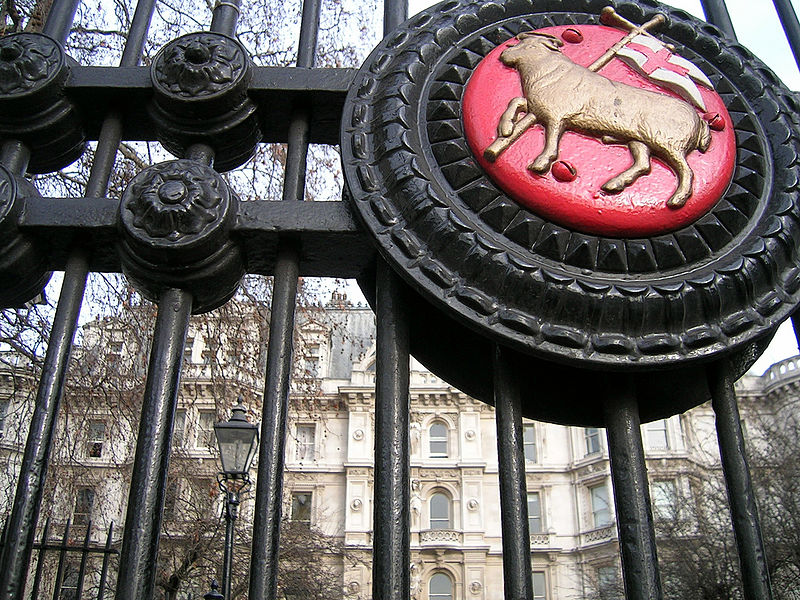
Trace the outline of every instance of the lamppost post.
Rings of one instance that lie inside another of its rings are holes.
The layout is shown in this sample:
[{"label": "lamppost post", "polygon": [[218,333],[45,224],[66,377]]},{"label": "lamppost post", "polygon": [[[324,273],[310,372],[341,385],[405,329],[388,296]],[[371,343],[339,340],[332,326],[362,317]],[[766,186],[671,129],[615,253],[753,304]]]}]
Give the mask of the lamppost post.
[{"label": "lamppost post", "polygon": [[246,416],[247,412],[240,396],[237,405],[233,408],[231,417],[228,421],[216,423],[214,429],[219,448],[222,470],[218,477],[218,483],[225,496],[225,508],[226,530],[222,576],[222,597],[226,600],[230,600],[231,593],[233,553],[235,522],[238,516],[238,509],[240,502],[240,495],[250,484],[249,469],[258,445],[258,427],[248,422]]}]

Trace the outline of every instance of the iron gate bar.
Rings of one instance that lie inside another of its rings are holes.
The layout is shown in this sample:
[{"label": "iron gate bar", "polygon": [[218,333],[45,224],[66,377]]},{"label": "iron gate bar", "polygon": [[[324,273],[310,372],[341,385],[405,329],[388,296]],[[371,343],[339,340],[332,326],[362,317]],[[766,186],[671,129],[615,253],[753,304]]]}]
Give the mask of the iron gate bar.
[{"label": "iron gate bar", "polygon": [[[62,548],[59,553],[58,566],[57,565],[56,577],[54,581],[53,600],[58,600],[59,592],[62,585],[63,579],[64,564],[66,555],[66,547],[68,543],[70,527],[70,521],[68,518],[62,537]],[[22,596],[22,589],[20,593],[20,599]]]},{"label": "iron gate bar", "polygon": [[98,591],[97,600],[103,600],[104,596],[108,571],[110,555],[112,552],[113,533],[114,525],[113,520],[110,524],[107,535],[103,560],[101,568],[101,573],[98,585]]},{"label": "iron gate bar", "polygon": [[702,8],[707,21],[717,27],[733,40],[737,39],[730,15],[724,0],[701,0]]},{"label": "iron gate bar", "polygon": [[39,550],[37,557],[37,563],[32,587],[31,598],[38,599],[39,595],[38,594],[43,570],[44,564],[44,559],[46,550],[44,545],[48,540],[50,525],[50,517],[47,517],[42,533],[42,545]]},{"label": "iron gate bar", "polygon": [[774,5],[777,12],[789,45],[795,59],[796,64],[800,67],[800,22],[790,0],[773,0]]},{"label": "iron gate bar", "polygon": [[[286,428],[292,370],[293,340],[297,299],[297,287],[301,263],[299,242],[284,235],[276,240],[277,253],[267,358],[267,366],[263,406],[261,437],[251,553],[249,592],[250,597],[273,600],[277,594],[280,536],[283,496],[283,475],[285,460]],[[282,201],[276,204],[283,206],[289,203],[299,206],[304,206],[307,160],[311,119],[308,105],[299,102],[292,107],[284,176]],[[316,52],[321,6],[320,0],[304,0],[303,5],[296,63],[297,68],[312,68]]]},{"label": "iron gate bar", "polygon": [[[716,416],[717,434],[725,482],[728,493],[733,529],[736,540],[745,600],[770,600],[772,595],[757,508],[745,452],[744,439],[734,387],[732,368],[726,358],[706,367],[712,398],[712,405]],[[702,0],[702,5],[708,21],[719,28],[730,38],[737,39],[726,5],[722,0]],[[792,322],[796,323],[796,316],[792,315]]]},{"label": "iron gate bar", "polygon": [[499,345],[494,345],[493,372],[498,461],[504,467],[499,469],[499,479],[505,599],[533,600],[530,540],[527,500],[527,487],[523,441],[521,397],[518,379],[507,354]]},{"label": "iron gate bar", "polygon": [[[8,520],[19,534],[5,544],[0,559],[0,572],[8,574],[6,582],[0,593],[1,600],[22,600],[50,454],[50,450],[71,349],[89,270],[87,250],[76,248],[70,253],[64,266],[64,277],[43,366],[11,514]],[[118,114],[110,113],[104,121],[86,189],[86,198],[98,198],[105,195],[113,166],[117,148],[120,142],[121,122]],[[140,0],[137,5],[120,62],[123,67],[137,65],[140,59],[156,0]],[[44,31],[57,31],[63,36],[55,39],[63,43],[70,28],[79,0],[55,0]],[[5,156],[9,165],[14,164],[19,172],[24,172],[30,153],[18,143],[17,158]],[[98,114],[106,112],[105,106]]]},{"label": "iron gate bar", "polygon": [[734,386],[735,382],[730,364],[726,361],[721,361],[708,369],[713,408],[715,413],[721,460],[726,483],[734,532],[738,549],[745,600],[770,600],[772,596],[769,573],[758,516],[756,500],[748,466],[743,435]]},{"label": "iron gate bar", "polygon": [[118,575],[118,582],[115,599],[120,600],[150,600],[153,596],[157,557],[172,433],[185,340],[191,313],[192,297],[189,292],[169,288],[160,296],[143,400],[124,528]]},{"label": "iron gate bar", "polygon": [[657,558],[656,544],[646,464],[642,441],[638,402],[633,379],[618,373],[615,378],[609,375],[605,392],[604,407],[611,472],[612,477],[625,591],[628,600],[661,600],[663,596]]},{"label": "iron gate bar", "polygon": [[86,531],[84,538],[79,569],[78,574],[78,582],[75,596],[76,600],[81,600],[84,586],[84,582],[88,552],[89,543],[91,538],[91,530],[92,522],[90,519],[87,524]]},{"label": "iron gate bar", "polygon": [[407,600],[410,596],[410,411],[409,318],[405,303],[405,285],[383,259],[378,261],[376,281],[376,351],[374,467],[373,502],[372,596],[374,600]]},{"label": "iron gate bar", "polygon": [[[254,67],[248,91],[249,98],[259,106],[266,142],[282,143],[288,141],[288,130],[293,106],[300,102],[310,107],[309,142],[334,145],[338,143],[341,112],[348,88],[356,70],[347,68]],[[109,105],[118,106],[122,114],[124,139],[132,141],[157,141],[157,129],[146,108],[152,97],[152,87],[149,67],[126,67],[77,66],[72,68],[65,89],[66,96],[81,107],[82,122],[88,139],[95,139],[99,134],[102,116]]]}]

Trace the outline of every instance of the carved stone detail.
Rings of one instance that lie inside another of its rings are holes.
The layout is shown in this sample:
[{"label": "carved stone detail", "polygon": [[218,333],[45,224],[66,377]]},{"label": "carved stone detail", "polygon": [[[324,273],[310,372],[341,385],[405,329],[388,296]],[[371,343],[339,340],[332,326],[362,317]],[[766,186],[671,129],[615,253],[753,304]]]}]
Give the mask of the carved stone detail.
[{"label": "carved stone detail", "polygon": [[153,80],[162,93],[168,93],[185,98],[208,96],[227,91],[246,75],[248,63],[247,55],[239,43],[224,35],[212,33],[193,33],[179,38],[163,48],[156,58],[153,67]]},{"label": "carved stone detail", "polygon": [[57,77],[66,64],[64,54],[58,43],[45,35],[28,33],[23,33],[0,38],[0,95],[23,94],[37,88],[42,88]]},{"label": "carved stone detail", "polygon": [[469,589],[472,594],[475,595],[479,594],[481,591],[483,586],[482,585],[479,581],[472,581],[469,586]]}]

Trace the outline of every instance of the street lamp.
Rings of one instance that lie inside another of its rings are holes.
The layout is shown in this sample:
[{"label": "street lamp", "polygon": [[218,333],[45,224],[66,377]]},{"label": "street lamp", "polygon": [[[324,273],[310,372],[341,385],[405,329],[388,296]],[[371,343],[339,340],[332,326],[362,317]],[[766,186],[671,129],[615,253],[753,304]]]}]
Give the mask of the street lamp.
[{"label": "street lamp", "polygon": [[258,427],[248,422],[246,416],[247,412],[240,395],[237,405],[233,408],[230,421],[215,423],[214,428],[222,465],[222,471],[218,477],[219,487],[226,495],[226,533],[222,579],[222,592],[225,600],[230,600],[231,576],[234,535],[234,526],[238,511],[240,493],[250,485],[249,469],[258,445]]}]

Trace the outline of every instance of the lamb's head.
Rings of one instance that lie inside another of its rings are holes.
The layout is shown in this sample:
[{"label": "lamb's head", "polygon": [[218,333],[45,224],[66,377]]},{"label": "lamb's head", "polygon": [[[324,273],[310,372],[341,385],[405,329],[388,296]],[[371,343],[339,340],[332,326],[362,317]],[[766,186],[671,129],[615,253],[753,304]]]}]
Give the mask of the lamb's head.
[{"label": "lamb's head", "polygon": [[564,42],[552,35],[534,32],[522,32],[515,37],[520,41],[515,45],[507,47],[500,55],[500,60],[507,66],[514,67],[526,60],[534,59],[538,56],[545,56],[549,53],[554,52],[559,52]]}]

